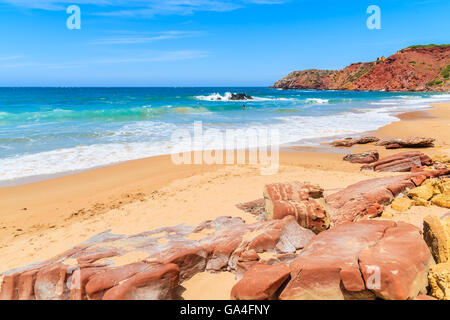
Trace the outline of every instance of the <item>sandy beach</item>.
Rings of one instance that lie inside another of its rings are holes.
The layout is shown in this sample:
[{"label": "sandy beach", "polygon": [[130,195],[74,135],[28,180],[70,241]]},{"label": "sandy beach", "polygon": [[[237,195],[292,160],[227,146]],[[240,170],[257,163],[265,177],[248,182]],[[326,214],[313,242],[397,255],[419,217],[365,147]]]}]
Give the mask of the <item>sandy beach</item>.
[{"label": "sandy beach", "polygon": [[[329,146],[313,148],[295,148],[280,153],[280,169],[276,175],[261,176],[258,168],[246,165],[174,165],[168,155],[132,161],[62,177],[24,185],[0,189],[0,273],[50,258],[107,229],[114,233],[133,234],[161,227],[182,224],[192,225],[221,216],[241,217],[248,223],[256,221],[255,217],[236,208],[236,204],[261,198],[264,185],[272,182],[305,181],[320,185],[327,192],[335,191],[362,180],[374,177],[390,176],[395,174],[359,170],[360,165],[342,161],[343,154],[377,149],[382,157],[397,153],[404,150],[390,150],[372,145],[360,145],[349,148],[332,150]],[[380,137],[406,137],[417,136],[432,137],[436,139],[436,147],[419,150],[431,156],[438,154],[450,154],[450,103],[442,103],[429,110],[404,113],[398,116],[399,120],[368,134]],[[213,274],[201,273],[184,283],[185,290],[183,297],[187,299],[227,299],[235,280],[231,273]],[[420,226],[424,216],[431,213],[438,215],[446,213],[448,209],[433,207],[414,207],[405,213],[395,214],[393,219],[406,221]],[[212,277],[222,285],[204,290]]]}]

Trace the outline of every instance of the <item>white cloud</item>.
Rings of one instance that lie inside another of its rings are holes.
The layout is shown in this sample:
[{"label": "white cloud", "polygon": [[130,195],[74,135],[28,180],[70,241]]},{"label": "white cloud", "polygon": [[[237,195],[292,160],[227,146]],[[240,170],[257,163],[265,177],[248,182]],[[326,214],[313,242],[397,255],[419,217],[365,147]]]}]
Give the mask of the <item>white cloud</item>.
[{"label": "white cloud", "polygon": [[69,4],[88,5],[93,5],[98,6],[101,10],[96,14],[107,16],[144,16],[149,17],[155,15],[187,15],[195,13],[197,11],[211,11],[222,12],[235,10],[252,4],[261,5],[271,5],[284,3],[290,0],[128,0],[130,1],[122,0],[0,0],[15,5],[29,8],[49,10],[64,10]]},{"label": "white cloud", "polygon": [[196,59],[203,58],[207,57],[210,53],[205,51],[191,50],[179,50],[177,51],[149,51],[139,54],[141,55],[130,57],[120,57],[104,59],[92,61],[91,63],[97,64],[98,63],[106,64],[129,63],[161,62],[168,61],[175,61]]},{"label": "white cloud", "polygon": [[22,56],[20,55],[17,55],[13,56],[6,56],[0,57],[0,61],[14,60],[22,58]]},{"label": "white cloud", "polygon": [[203,32],[195,31],[164,31],[152,35],[146,34],[139,34],[134,33],[124,34],[120,36],[104,38],[92,41],[91,44],[107,44],[105,45],[114,44],[137,44],[153,42],[161,40],[168,40],[173,39],[188,38],[203,34]]},{"label": "white cloud", "polygon": [[96,66],[100,64],[109,64],[132,63],[143,63],[160,62],[177,61],[197,59],[204,58],[209,56],[209,52],[205,51],[191,50],[180,50],[176,51],[145,51],[133,56],[129,56],[123,57],[119,56],[110,58],[89,60],[81,62],[71,62],[51,63],[26,61],[18,63],[0,63],[0,68],[5,68],[9,69],[18,68],[28,68],[59,69],[67,69],[80,68],[92,66]]}]

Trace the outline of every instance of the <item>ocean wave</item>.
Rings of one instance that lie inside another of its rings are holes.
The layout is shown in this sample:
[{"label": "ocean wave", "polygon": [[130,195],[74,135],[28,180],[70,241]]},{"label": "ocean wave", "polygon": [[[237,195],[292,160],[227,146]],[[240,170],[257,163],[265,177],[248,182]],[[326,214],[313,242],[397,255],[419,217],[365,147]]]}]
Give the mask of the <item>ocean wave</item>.
[{"label": "ocean wave", "polygon": [[[10,180],[27,177],[54,174],[87,169],[146,157],[167,154],[192,150],[192,146],[173,142],[170,138],[172,132],[177,129],[184,129],[192,133],[192,124],[178,125],[166,123],[155,123],[146,121],[142,121],[124,126],[115,133],[119,136],[133,135],[139,137],[144,141],[138,142],[125,142],[96,144],[66,148],[11,157],[0,159],[0,172],[1,180]],[[277,130],[280,135],[280,144],[284,144],[296,142],[301,145],[302,140],[322,138],[339,135],[347,135],[360,133],[376,129],[398,119],[391,115],[380,110],[371,110],[364,113],[349,112],[326,116],[297,116],[293,115],[277,117],[273,123],[265,124],[249,123],[223,127],[208,124],[208,128],[214,127],[222,132],[226,129],[242,129],[257,128]],[[204,137],[207,142],[208,149],[223,148],[223,141]]]},{"label": "ocean wave", "polygon": [[10,113],[6,112],[0,113],[0,121],[5,122],[10,122],[45,121],[60,121],[85,120],[93,121],[97,120],[110,121],[128,121],[146,119],[152,119],[170,112],[169,108],[153,108],[149,106],[143,106],[141,107],[137,107],[117,109],[75,110],[57,108],[49,111],[39,111],[15,113]]},{"label": "ocean wave", "polygon": [[328,99],[312,98],[308,98],[305,100],[307,103],[320,104],[328,104],[329,102],[329,100]]},{"label": "ocean wave", "polygon": [[227,92],[223,95],[222,95],[218,93],[213,93],[209,95],[200,95],[194,96],[195,99],[203,101],[216,101],[221,102],[219,101],[225,102],[234,101],[239,102],[246,101],[244,102],[261,101],[298,101],[298,99],[294,98],[286,98],[280,97],[276,98],[272,97],[264,97],[252,96],[253,99],[231,100],[233,93],[229,92]]}]

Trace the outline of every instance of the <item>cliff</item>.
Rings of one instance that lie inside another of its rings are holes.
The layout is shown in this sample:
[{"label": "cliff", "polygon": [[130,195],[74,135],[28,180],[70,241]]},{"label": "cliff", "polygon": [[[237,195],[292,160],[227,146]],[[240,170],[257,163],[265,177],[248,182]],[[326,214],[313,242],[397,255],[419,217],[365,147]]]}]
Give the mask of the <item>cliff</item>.
[{"label": "cliff", "polygon": [[414,46],[403,49],[386,58],[382,57],[373,62],[359,63],[354,63],[341,70],[321,70],[313,69],[293,72],[274,84],[273,88],[290,89],[344,90],[367,91],[377,91],[381,90],[390,91],[450,91],[450,45],[427,45],[423,46]]}]

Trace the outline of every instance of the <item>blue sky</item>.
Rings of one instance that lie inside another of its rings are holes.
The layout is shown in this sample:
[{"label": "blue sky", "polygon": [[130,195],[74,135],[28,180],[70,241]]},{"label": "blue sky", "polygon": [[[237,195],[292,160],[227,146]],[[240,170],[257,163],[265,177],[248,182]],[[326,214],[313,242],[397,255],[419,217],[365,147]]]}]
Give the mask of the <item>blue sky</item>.
[{"label": "blue sky", "polygon": [[[323,1],[313,0],[54,0],[0,0],[0,86],[268,86],[291,71],[313,68],[337,69],[354,62],[375,60],[378,56],[387,56],[402,48],[413,44],[450,43],[450,0],[370,0]],[[382,30],[369,30],[366,25],[368,5],[377,4],[381,10]],[[66,7],[76,3],[81,9],[81,30],[68,30]]]}]

